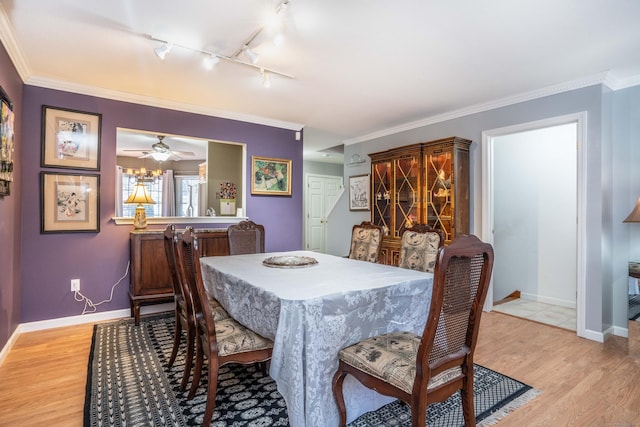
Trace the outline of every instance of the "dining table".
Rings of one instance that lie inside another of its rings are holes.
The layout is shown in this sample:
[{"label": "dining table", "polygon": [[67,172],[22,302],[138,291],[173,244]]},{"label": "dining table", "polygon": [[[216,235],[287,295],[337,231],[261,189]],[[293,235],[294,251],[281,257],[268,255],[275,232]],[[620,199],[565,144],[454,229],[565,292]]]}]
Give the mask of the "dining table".
[{"label": "dining table", "polygon": [[[426,322],[432,292],[433,274],[310,251],[289,251],[227,256],[212,256],[200,258],[203,280],[207,293],[217,299],[233,318],[252,330],[274,342],[269,371],[286,403],[290,426],[295,427],[328,427],[339,425],[339,416],[332,390],[332,378],[337,369],[339,350],[371,336],[402,330],[421,334]],[[343,387],[349,422],[366,412],[375,410],[394,400],[365,387],[348,375]]]}]

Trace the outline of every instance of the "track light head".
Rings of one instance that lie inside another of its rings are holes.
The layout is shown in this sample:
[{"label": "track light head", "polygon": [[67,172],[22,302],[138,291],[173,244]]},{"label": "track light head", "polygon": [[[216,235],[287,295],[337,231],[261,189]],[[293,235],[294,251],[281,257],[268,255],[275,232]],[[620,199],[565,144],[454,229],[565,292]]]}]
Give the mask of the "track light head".
[{"label": "track light head", "polygon": [[260,69],[260,72],[262,76],[263,80],[262,85],[263,83],[263,87],[268,88],[272,87],[271,86],[271,82],[269,73],[264,71],[264,69]]},{"label": "track light head", "polygon": [[170,52],[172,45],[166,42],[160,46],[154,49],[154,53],[162,60],[164,60],[167,53]]},{"label": "track light head", "polygon": [[220,58],[213,54],[205,54],[205,56],[203,59],[203,67],[208,71],[213,69],[218,62],[220,62]]},{"label": "track light head", "polygon": [[256,64],[258,62],[259,56],[259,55],[254,52],[250,50],[248,45],[245,45],[242,50],[249,59],[252,64]]}]

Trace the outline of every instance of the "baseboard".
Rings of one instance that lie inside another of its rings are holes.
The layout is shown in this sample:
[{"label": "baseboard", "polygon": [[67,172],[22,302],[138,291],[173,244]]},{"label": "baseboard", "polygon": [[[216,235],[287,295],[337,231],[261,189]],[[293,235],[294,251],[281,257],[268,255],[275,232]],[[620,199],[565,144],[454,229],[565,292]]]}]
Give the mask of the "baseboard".
[{"label": "baseboard", "polygon": [[614,326],[613,329],[613,334],[614,336],[618,336],[626,338],[628,338],[628,328],[618,327],[620,326]]},{"label": "baseboard", "polygon": [[3,363],[5,358],[8,354],[17,340],[19,336],[20,332],[19,331],[19,327],[17,327],[9,338],[2,350],[0,352],[0,367]]},{"label": "baseboard", "polygon": [[526,300],[533,301],[555,305],[569,308],[576,309],[576,301],[572,301],[559,299],[532,294],[521,292],[521,298]]},{"label": "baseboard", "polygon": [[605,341],[605,334],[601,332],[585,329],[585,331],[584,335],[578,335],[583,338],[602,343]]},{"label": "baseboard", "polygon": [[[55,328],[60,327],[76,325],[130,317],[131,314],[129,309],[120,309],[111,311],[86,314],[26,323],[20,324],[17,329],[21,333]],[[172,303],[157,304],[141,307],[141,315],[150,314],[172,310],[174,306],[173,302]]]}]

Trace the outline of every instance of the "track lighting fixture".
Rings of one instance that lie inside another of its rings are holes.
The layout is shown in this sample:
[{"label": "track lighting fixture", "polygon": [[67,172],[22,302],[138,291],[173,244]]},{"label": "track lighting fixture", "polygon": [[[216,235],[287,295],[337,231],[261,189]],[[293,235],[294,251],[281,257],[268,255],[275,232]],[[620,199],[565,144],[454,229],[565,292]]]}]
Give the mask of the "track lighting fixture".
[{"label": "track lighting fixture", "polygon": [[263,87],[268,88],[272,87],[271,86],[271,82],[270,77],[268,72],[264,72],[266,71],[263,69],[261,69],[260,72],[262,76],[263,80],[262,85],[263,83]]},{"label": "track lighting fixture", "polygon": [[155,48],[154,51],[157,56],[162,60],[164,60],[167,53],[169,53],[172,47],[171,43],[165,42],[160,46]]},{"label": "track lighting fixture", "polygon": [[[146,36],[153,40],[163,44],[153,49],[155,53],[160,59],[164,59],[167,53],[171,51],[172,47],[177,47],[199,53],[204,54],[203,65],[204,69],[211,70],[221,60],[254,68],[259,70],[263,79],[263,86],[270,87],[270,74],[273,74],[292,79],[294,76],[269,68],[257,65],[259,54],[250,49],[250,46],[263,31],[266,27],[260,27],[230,56],[223,55],[215,52],[183,45],[156,38],[152,36]],[[281,21],[290,0],[285,0],[275,9],[275,17],[279,27],[282,23]],[[274,44],[279,45],[283,42],[283,35],[279,30],[275,35],[273,39]],[[243,60],[241,56],[243,53],[248,60]]]},{"label": "track lighting fixture", "polygon": [[244,45],[243,50],[245,54],[249,59],[252,64],[256,64],[258,61],[259,57],[260,56],[251,50],[250,50],[248,45]]},{"label": "track lighting fixture", "polygon": [[205,54],[203,61],[203,67],[207,70],[212,70],[214,67],[220,60],[216,55],[210,54]]}]

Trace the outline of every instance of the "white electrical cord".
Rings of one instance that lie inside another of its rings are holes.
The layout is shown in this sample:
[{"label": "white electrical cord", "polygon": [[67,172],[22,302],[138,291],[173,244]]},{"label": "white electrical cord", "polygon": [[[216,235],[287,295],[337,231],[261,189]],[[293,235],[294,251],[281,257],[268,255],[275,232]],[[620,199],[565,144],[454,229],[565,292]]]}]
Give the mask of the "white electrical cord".
[{"label": "white electrical cord", "polygon": [[127,276],[129,272],[130,262],[128,262],[125,273],[112,287],[111,290],[110,297],[107,299],[97,303],[93,303],[90,299],[83,295],[79,290],[74,292],[74,299],[79,302],[85,301],[85,305],[83,310],[81,314],[83,315],[88,313],[92,313],[97,311],[97,306],[112,300],[115,287]]}]

